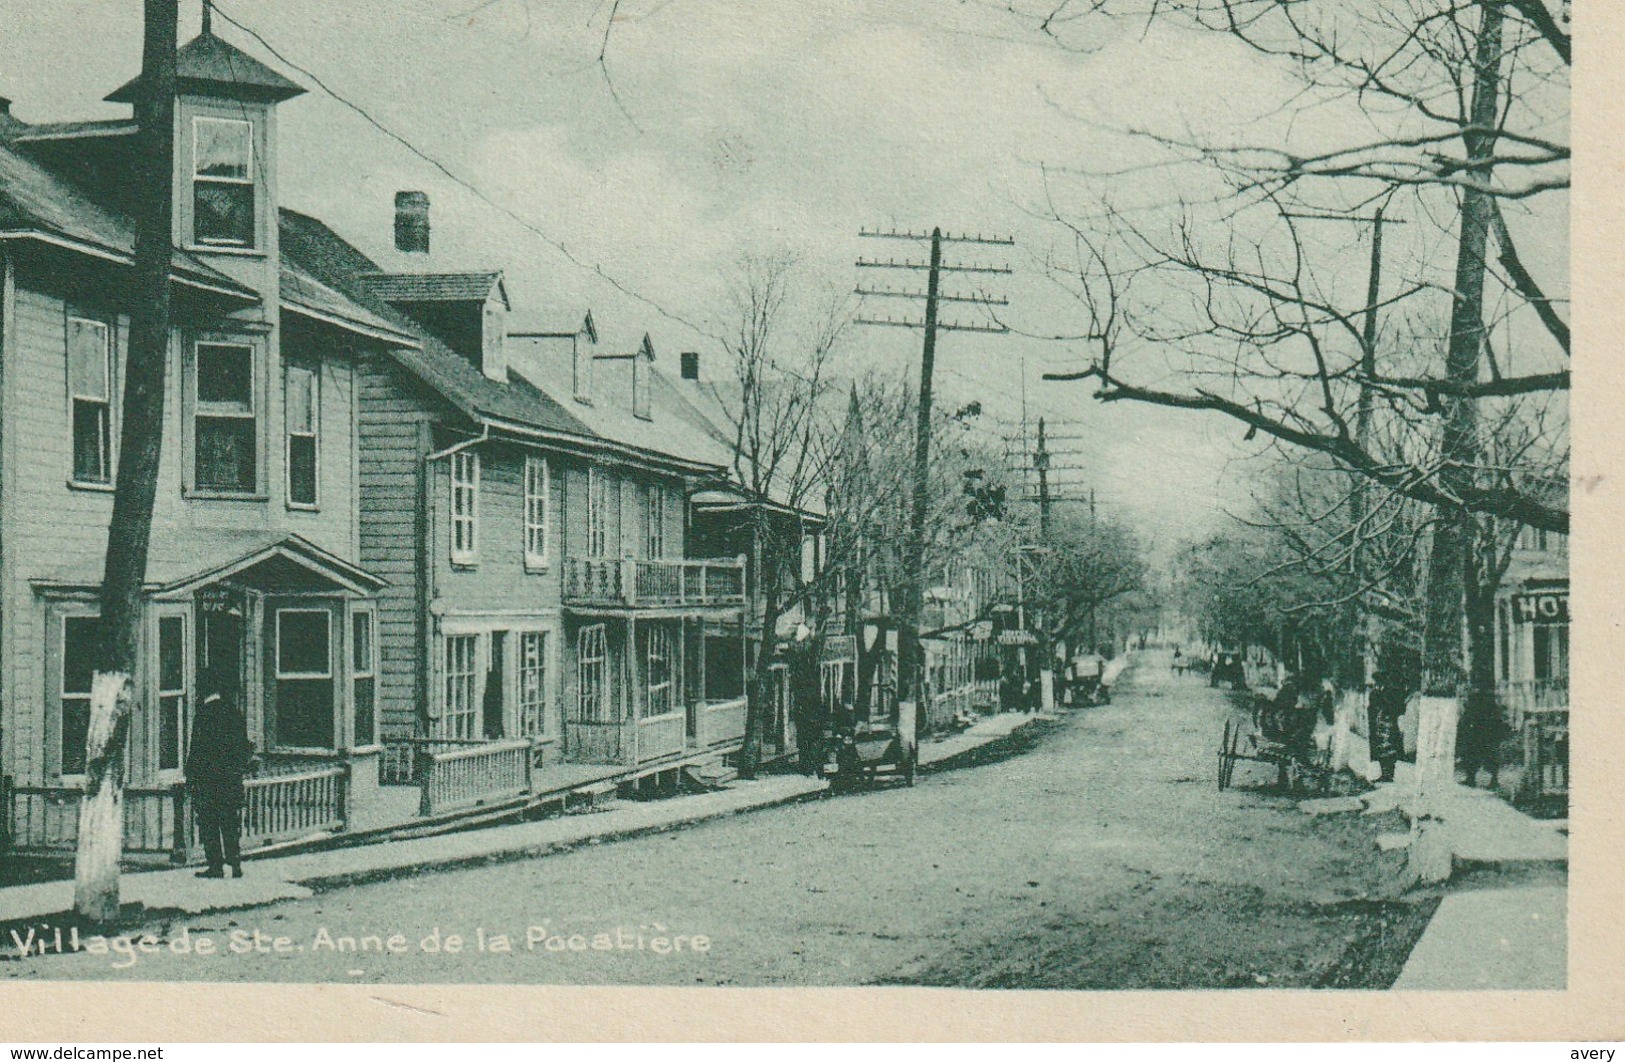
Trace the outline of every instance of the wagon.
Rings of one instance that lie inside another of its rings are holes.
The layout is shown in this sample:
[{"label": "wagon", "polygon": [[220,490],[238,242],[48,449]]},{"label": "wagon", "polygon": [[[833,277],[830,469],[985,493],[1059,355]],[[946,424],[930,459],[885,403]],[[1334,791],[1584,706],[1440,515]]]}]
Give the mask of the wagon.
[{"label": "wagon", "polygon": [[1330,748],[1319,749],[1310,741],[1295,740],[1286,727],[1281,725],[1269,703],[1260,701],[1251,718],[1235,715],[1225,720],[1218,752],[1218,787],[1222,791],[1232,786],[1237,762],[1254,762],[1276,766],[1277,784],[1283,790],[1323,793],[1329,788],[1332,776]]}]

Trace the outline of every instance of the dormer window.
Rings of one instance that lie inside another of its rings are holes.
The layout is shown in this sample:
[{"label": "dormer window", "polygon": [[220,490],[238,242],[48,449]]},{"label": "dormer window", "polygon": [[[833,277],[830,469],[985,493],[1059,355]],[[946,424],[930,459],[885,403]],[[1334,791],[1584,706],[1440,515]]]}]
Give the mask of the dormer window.
[{"label": "dormer window", "polygon": [[256,194],[254,171],[252,122],[241,119],[195,116],[193,121],[192,234],[195,245],[252,249],[256,242]]}]

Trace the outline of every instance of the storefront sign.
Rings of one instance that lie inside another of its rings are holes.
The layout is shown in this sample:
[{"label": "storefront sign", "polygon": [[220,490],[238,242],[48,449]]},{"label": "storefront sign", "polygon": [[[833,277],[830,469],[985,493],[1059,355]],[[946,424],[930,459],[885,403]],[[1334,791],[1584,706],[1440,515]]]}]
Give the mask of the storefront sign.
[{"label": "storefront sign", "polygon": [[1008,646],[1033,645],[1037,644],[1037,637],[1032,631],[1024,630],[1008,630],[1000,632],[998,639],[999,644]]},{"label": "storefront sign", "polygon": [[1570,623],[1567,591],[1531,592],[1512,595],[1512,610],[1516,622],[1534,624],[1566,624]]}]

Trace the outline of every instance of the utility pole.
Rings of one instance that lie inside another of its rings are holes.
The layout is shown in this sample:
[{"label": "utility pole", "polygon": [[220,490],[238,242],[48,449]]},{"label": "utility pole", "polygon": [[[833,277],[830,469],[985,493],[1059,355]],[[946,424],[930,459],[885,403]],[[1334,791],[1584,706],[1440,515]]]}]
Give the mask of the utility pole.
[{"label": "utility pole", "polygon": [[86,781],[79,814],[75,869],[75,912],[96,924],[114,921],[119,910],[119,863],[122,849],[124,752],[131,714],[132,684],[141,643],[142,598],[162,442],[166,358],[169,344],[174,116],[178,35],[178,0],[144,0],[143,67],[135,110],[137,124],[134,210],[133,291],[117,475],[101,591],[100,646],[93,679],[86,756]]},{"label": "utility pole", "polygon": [[1040,539],[1047,542],[1050,536],[1050,514],[1051,500],[1049,490],[1048,476],[1050,457],[1046,441],[1046,418],[1040,417],[1038,421],[1037,434],[1037,446],[1033,456],[1034,465],[1038,478],[1038,495],[1040,511]]},{"label": "utility pole", "polygon": [[[924,321],[907,318],[858,318],[859,324],[923,329],[924,335],[921,360],[914,460],[912,512],[905,544],[903,592],[899,619],[898,662],[898,699],[912,698],[918,703],[922,687],[923,656],[919,636],[924,594],[924,551],[929,499],[929,476],[931,417],[936,340],[939,330],[1004,334],[1009,330],[1002,325],[938,321],[941,302],[1003,306],[1008,301],[982,293],[971,295],[942,293],[940,281],[943,273],[1010,275],[1010,267],[983,265],[945,264],[941,258],[944,243],[1014,246],[1014,238],[945,233],[939,226],[927,234],[895,231],[861,230],[860,237],[929,243],[929,262],[861,259],[855,264],[861,269],[927,272],[926,292],[857,286],[859,296],[925,300]],[[924,721],[923,704],[915,719]]]}]

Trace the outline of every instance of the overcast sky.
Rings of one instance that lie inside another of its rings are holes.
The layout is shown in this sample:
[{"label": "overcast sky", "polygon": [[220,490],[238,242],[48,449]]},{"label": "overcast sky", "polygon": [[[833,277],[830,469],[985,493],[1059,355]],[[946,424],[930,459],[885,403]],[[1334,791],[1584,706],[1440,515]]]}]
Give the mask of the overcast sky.
[{"label": "overcast sky", "polygon": [[[222,0],[218,9],[258,31],[279,50],[540,231],[662,309],[715,333],[725,328],[728,280],[744,252],[795,254],[807,285],[850,289],[858,255],[900,255],[906,248],[856,236],[872,225],[1013,233],[1018,249],[964,249],[964,257],[1013,266],[1018,272],[991,285],[1011,298],[1010,323],[1044,336],[1077,331],[1076,310],[1036,264],[1063,235],[1045,219],[1045,167],[1111,170],[1143,160],[1126,129],[1237,131],[1268,115],[1287,85],[1222,38],[1101,23],[1083,51],[1063,50],[993,5],[945,0],[622,0],[602,69],[606,0],[276,0]],[[670,369],[677,351],[709,342],[573,264],[545,240],[452,184],[222,19],[215,31],[312,90],[280,108],[282,203],[320,216],[371,254],[388,257],[393,192],[409,188],[430,192],[437,261],[506,270],[517,312],[565,318],[589,307],[613,339],[650,332]],[[1081,436],[1069,478],[1094,484],[1102,502],[1165,542],[1215,525],[1220,507],[1241,505],[1250,471],[1231,421],[1088,398],[1086,385],[1039,382],[1042,371],[1078,362],[1077,344],[960,333],[939,343],[939,385],[949,403],[979,399],[997,417],[1019,419],[1025,369],[1028,417],[1049,416],[1052,433]],[[124,110],[98,101],[139,69],[140,3],[135,0],[0,0],[0,89],[25,121],[116,116]],[[917,365],[918,333],[868,327],[853,334],[854,358],[880,364]],[[1123,177],[1112,194],[1118,203],[1153,203],[1172,194],[1155,172]],[[183,41],[197,31],[198,0],[183,0]]]}]

